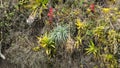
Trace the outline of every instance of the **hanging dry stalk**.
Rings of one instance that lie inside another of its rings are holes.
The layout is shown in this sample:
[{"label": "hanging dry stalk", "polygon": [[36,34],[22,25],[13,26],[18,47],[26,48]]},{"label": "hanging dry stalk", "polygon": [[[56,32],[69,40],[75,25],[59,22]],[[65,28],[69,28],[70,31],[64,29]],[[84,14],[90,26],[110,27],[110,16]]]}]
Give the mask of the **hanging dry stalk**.
[{"label": "hanging dry stalk", "polygon": [[3,59],[5,59],[5,56],[1,53],[2,43],[1,45],[2,39],[0,42],[0,57]]}]

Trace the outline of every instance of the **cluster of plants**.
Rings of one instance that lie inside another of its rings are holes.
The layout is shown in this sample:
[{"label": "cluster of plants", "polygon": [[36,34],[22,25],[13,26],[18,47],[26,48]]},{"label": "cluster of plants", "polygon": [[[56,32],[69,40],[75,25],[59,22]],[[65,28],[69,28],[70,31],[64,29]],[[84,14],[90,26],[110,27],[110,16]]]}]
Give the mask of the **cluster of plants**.
[{"label": "cluster of plants", "polygon": [[[30,51],[31,51],[35,54],[43,51],[43,52],[47,58],[47,59],[51,66],[57,68],[57,61],[55,60],[62,60],[58,63],[60,67],[61,68],[62,67],[62,63],[61,66],[59,63],[63,62],[64,65],[64,61],[65,59],[67,64],[68,61],[68,67],[65,65],[68,68],[73,63],[73,64],[78,64],[78,66],[72,66],[70,67],[93,68],[119,68],[120,50],[120,5],[119,0],[91,0],[93,1],[87,0],[33,0],[21,0],[23,1],[18,1],[17,5],[13,6],[14,11],[9,11],[10,13],[3,12],[7,15],[5,19],[7,21],[0,19],[1,23],[0,24],[0,28],[4,28],[7,30],[16,28],[16,23],[11,23],[16,21],[10,19],[17,17],[16,16],[18,9],[22,15],[23,13],[24,15],[24,11],[26,11],[25,18],[19,18],[22,22],[27,23],[23,26],[19,24],[18,27],[24,27],[19,29],[19,31],[25,28],[27,24],[28,28],[27,31],[33,30],[33,34],[35,33],[33,29],[33,28],[38,29],[40,29],[39,28],[35,28],[34,24],[38,25],[42,25],[40,24],[43,23],[43,28],[40,28],[41,32],[36,32],[40,34],[35,35],[36,36],[31,38],[36,41],[31,43],[36,43],[36,44],[32,46]],[[76,59],[73,58],[77,56],[77,63],[76,63]],[[88,61],[85,57],[89,58],[89,60]],[[28,35],[27,37],[31,37],[32,36]],[[8,21],[10,22],[8,25]],[[2,8],[0,8],[0,9],[4,9]],[[38,20],[37,22],[35,21]],[[39,22],[41,23],[36,23]],[[40,56],[35,56],[38,57]]]},{"label": "cluster of plants", "polygon": [[[58,19],[62,20],[58,22],[64,22],[67,23],[67,26],[70,26],[68,31],[68,35],[72,37],[72,38],[75,43],[74,45],[70,45],[74,47],[75,48],[80,49],[80,51],[83,50],[82,53],[84,56],[88,55],[92,55],[93,57],[91,58],[95,60],[92,61],[99,65],[94,66],[97,68],[100,67],[114,68],[118,68],[118,52],[119,48],[118,48],[120,43],[119,39],[120,35],[120,28],[115,24],[119,24],[118,20],[120,15],[119,8],[118,6],[111,2],[114,6],[115,7],[108,7],[112,5],[110,5],[107,7],[100,6],[95,4],[91,2],[90,4],[82,4],[82,8],[83,6],[85,10],[83,10],[80,8],[74,8],[74,9],[66,7],[67,6],[61,7],[56,8],[62,8],[62,10],[58,11],[56,11],[55,15],[54,13],[55,17],[60,16],[62,17]],[[54,32],[53,30],[52,35],[51,32],[49,37],[55,38],[54,39],[53,43],[55,43],[54,45],[57,45],[62,46],[63,43],[66,43],[66,40],[65,41],[64,38],[65,36],[65,39],[69,39],[65,34],[63,34],[64,32],[58,32],[63,29],[65,28],[63,27],[59,29],[59,25],[58,28],[56,28],[53,27]],[[51,49],[53,48],[57,50],[56,46],[52,46],[53,44],[49,45],[50,47],[51,45]],[[76,31],[76,35],[71,36],[70,33],[75,33]],[[43,44],[40,44],[44,49],[45,47],[43,47]],[[73,7],[76,7],[74,4]],[[76,30],[74,31],[72,32],[72,30]],[[43,42],[41,39],[41,43]],[[84,18],[82,17],[87,16]],[[48,44],[48,42],[45,43]],[[66,33],[66,30],[64,30],[65,31]],[[61,23],[63,24],[65,23]],[[62,43],[61,41],[62,39]],[[47,47],[49,46],[45,46]],[[46,51],[48,51],[47,49]],[[75,3],[76,5],[76,2]],[[67,17],[68,16],[70,17]],[[54,21],[53,22],[54,24]],[[56,33],[57,32],[59,33]],[[43,38],[44,40],[44,37]],[[52,39],[51,40],[52,42]]]},{"label": "cluster of plants", "polygon": [[44,33],[46,34],[41,37],[38,37],[38,43],[41,45],[34,48],[32,49],[35,51],[39,51],[40,50],[40,46],[44,48],[46,52],[47,55],[49,55],[49,57],[53,57],[55,54],[57,48],[63,45],[65,45],[66,42],[68,37],[68,30],[67,32],[68,28],[67,26],[58,26],[49,33]]}]

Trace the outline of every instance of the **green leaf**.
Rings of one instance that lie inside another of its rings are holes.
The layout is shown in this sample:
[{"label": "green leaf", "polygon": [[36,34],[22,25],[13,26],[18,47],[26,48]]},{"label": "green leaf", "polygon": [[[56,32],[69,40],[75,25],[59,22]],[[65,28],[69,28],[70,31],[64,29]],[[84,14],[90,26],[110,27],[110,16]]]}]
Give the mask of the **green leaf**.
[{"label": "green leaf", "polygon": [[84,0],[81,0],[80,5],[81,7],[83,4]]},{"label": "green leaf", "polygon": [[54,45],[50,45],[54,48],[56,47]]}]

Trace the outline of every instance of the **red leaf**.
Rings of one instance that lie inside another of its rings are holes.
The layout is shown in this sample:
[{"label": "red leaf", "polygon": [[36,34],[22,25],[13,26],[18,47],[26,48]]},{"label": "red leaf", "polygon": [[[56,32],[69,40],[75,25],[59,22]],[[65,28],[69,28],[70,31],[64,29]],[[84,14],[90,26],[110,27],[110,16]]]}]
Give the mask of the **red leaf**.
[{"label": "red leaf", "polygon": [[51,13],[53,12],[53,8],[51,7],[49,10],[50,14]]},{"label": "red leaf", "polygon": [[47,15],[48,15],[49,19],[49,23],[51,24],[53,19],[53,8],[51,8],[53,7],[49,8],[49,11]]},{"label": "red leaf", "polygon": [[48,13],[48,17],[49,16],[52,14]]},{"label": "red leaf", "polygon": [[93,4],[91,4],[90,7],[91,11],[94,12],[95,5]]}]

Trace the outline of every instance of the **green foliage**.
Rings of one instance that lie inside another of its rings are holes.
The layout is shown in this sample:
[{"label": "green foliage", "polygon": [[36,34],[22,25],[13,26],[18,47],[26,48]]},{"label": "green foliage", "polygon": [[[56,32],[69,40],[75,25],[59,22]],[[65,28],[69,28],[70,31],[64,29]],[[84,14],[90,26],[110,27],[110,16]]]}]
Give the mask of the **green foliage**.
[{"label": "green foliage", "polygon": [[49,57],[53,57],[55,52],[55,45],[53,41],[52,41],[50,37],[49,38],[47,34],[45,34],[42,38],[38,37],[38,42],[42,48],[43,47],[45,49],[46,53]]},{"label": "green foliage", "polygon": [[44,9],[47,9],[47,5],[49,1],[50,0],[29,0],[31,1],[27,1],[26,4],[20,5],[22,6],[26,8],[27,8],[32,11],[30,15],[28,16],[32,16],[34,19],[36,16],[37,15],[40,19],[41,17],[41,15]]},{"label": "green foliage", "polygon": [[97,26],[93,32],[95,36],[99,37],[104,35],[104,26],[99,26],[98,28]]},{"label": "green foliage", "polygon": [[98,54],[98,50],[99,50],[95,45],[92,40],[91,42],[90,40],[89,47],[90,48],[86,48],[87,52],[85,53],[89,54],[87,55],[92,54],[96,56]]},{"label": "green foliage", "polygon": [[116,40],[117,34],[118,33],[114,30],[109,30],[108,33],[108,38],[109,42],[114,43],[117,39]]},{"label": "green foliage", "polygon": [[66,43],[68,36],[68,27],[66,26],[58,26],[54,28],[52,32],[51,32],[49,36],[50,36],[50,38],[54,41],[56,45],[62,45]]},{"label": "green foliage", "polygon": [[[0,41],[2,38],[2,45],[10,45],[10,46],[9,50],[14,52],[8,52],[9,55],[6,54],[11,61],[12,61],[11,57],[17,60],[21,61],[21,57],[22,57],[24,61],[20,62],[22,67],[22,64],[27,65],[27,66],[32,65],[30,62],[35,59],[40,58],[41,54],[41,53],[46,55],[52,60],[51,64],[58,66],[62,66],[60,68],[75,68],[74,65],[71,65],[71,62],[75,64],[79,67],[79,64],[84,65],[80,67],[83,68],[87,66],[89,68],[118,68],[118,62],[117,62],[119,55],[120,47],[119,43],[120,43],[120,13],[120,9],[116,2],[115,2],[111,4],[108,3],[113,1],[111,0],[106,0],[105,6],[104,7],[108,8],[103,8],[103,6],[102,6],[98,5],[99,1],[102,2],[101,0],[95,2],[96,0],[90,1],[92,0],[22,0],[17,2],[14,6],[10,6],[14,4],[13,3],[9,4],[4,2],[1,2],[4,0],[1,1],[0,11],[1,14],[0,19],[0,28],[2,28],[0,34],[1,36]],[[30,19],[31,21],[31,17],[32,18],[34,22],[32,25],[32,27],[28,28],[29,27],[26,23],[26,19]],[[47,15],[49,11],[53,10],[51,11],[54,11],[50,14],[52,14],[52,23],[48,24],[47,24],[50,18]],[[34,61],[36,67],[33,66],[32,68],[36,68],[39,67],[40,63],[42,63],[36,60]],[[95,4],[94,5],[94,12],[91,12],[91,8],[90,7],[92,3],[97,3]],[[64,45],[65,50],[64,50],[60,47],[57,48],[57,46],[62,46],[60,45]],[[35,37],[38,36],[39,35],[37,44],[36,39]],[[18,40],[19,37],[24,35],[25,36]],[[23,52],[22,56],[20,56],[22,52],[18,50],[24,51]],[[45,26],[41,25],[41,23],[45,23]],[[71,52],[67,53],[67,48]],[[42,34],[47,31],[48,34]],[[10,38],[10,42],[8,44],[7,40],[9,41]],[[30,37],[27,40],[26,37]],[[59,67],[51,67],[53,68],[57,68]],[[50,10],[49,7],[53,8]],[[61,23],[62,22],[63,25],[60,25]],[[26,40],[21,40],[24,38]],[[69,64],[67,64],[68,62],[69,60]],[[63,24],[64,21],[65,24]],[[72,35],[72,37],[69,36]],[[10,0],[13,1],[15,0]],[[117,0],[112,0],[115,1]],[[45,29],[42,28],[44,27]],[[37,46],[34,45],[39,45]],[[33,51],[30,50],[32,49]],[[14,53],[14,58],[13,56]],[[17,54],[18,56],[15,55]],[[77,62],[75,61],[78,60]],[[61,65],[59,64],[62,63]]]},{"label": "green foliage", "polygon": [[103,54],[103,60],[105,64],[108,64],[107,67],[112,68],[117,68],[118,66],[117,67],[118,64],[116,59],[113,54]]},{"label": "green foliage", "polygon": [[[45,7],[49,1],[50,0],[33,0],[35,1],[31,0],[29,1],[25,1],[26,4],[23,4],[24,8],[25,7],[31,8],[30,7],[34,10],[40,7]],[[23,3],[24,3],[24,2],[23,1]],[[27,4],[28,3],[30,4]]]}]

